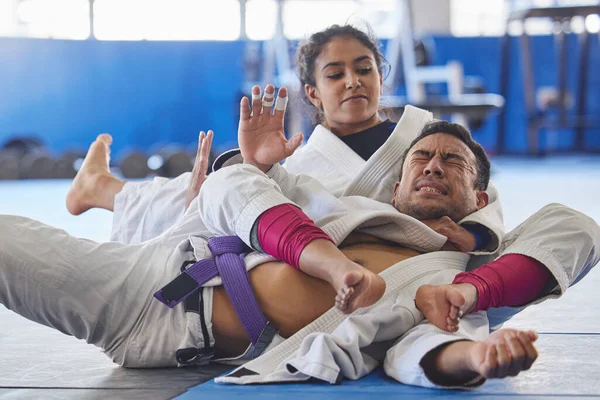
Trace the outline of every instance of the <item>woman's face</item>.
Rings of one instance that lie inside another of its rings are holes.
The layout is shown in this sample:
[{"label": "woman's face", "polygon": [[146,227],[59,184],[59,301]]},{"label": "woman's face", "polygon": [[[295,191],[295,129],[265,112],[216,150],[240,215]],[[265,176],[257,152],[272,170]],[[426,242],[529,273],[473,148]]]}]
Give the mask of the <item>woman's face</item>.
[{"label": "woman's face", "polygon": [[372,51],[355,39],[348,37],[339,37],[333,39],[324,46],[315,63],[314,73],[316,86],[305,85],[306,94],[314,106],[323,110],[326,122],[329,128],[339,136],[351,134],[375,125],[380,122],[378,111],[380,96],[382,92],[382,77],[379,72]]}]

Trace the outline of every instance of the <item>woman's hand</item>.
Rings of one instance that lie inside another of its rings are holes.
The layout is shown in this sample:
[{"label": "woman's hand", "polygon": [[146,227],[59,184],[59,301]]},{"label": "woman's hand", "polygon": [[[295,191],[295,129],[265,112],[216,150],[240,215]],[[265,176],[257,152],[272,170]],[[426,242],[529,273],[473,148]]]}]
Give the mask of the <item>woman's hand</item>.
[{"label": "woman's hand", "polygon": [[[274,85],[268,84],[265,89],[265,97],[261,98],[260,87],[256,86],[252,87],[252,111],[248,97],[242,97],[240,108],[240,117],[238,133],[238,142],[244,162],[256,166],[264,172],[268,171],[272,165],[279,162],[292,155],[302,142],[303,136],[300,132],[296,134],[288,141],[285,137],[284,130],[284,118],[288,97],[287,89],[283,86],[279,91],[277,99],[273,108],[274,92]],[[274,113],[270,113],[274,107]]]},{"label": "woman's hand", "polygon": [[208,164],[213,136],[213,131],[209,130],[207,135],[205,135],[204,131],[201,131],[199,136],[198,149],[193,168],[191,178],[186,195],[185,207],[186,211],[191,203],[198,195],[202,185],[207,178]]}]

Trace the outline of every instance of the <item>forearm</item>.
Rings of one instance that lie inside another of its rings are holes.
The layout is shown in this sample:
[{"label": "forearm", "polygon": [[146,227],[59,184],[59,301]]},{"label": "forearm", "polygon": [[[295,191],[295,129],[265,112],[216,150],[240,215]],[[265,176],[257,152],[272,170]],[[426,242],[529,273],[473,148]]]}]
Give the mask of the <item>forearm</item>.
[{"label": "forearm", "polygon": [[252,236],[252,245],[269,255],[286,262],[290,265],[310,275],[321,279],[328,280],[330,276],[322,271],[332,270],[337,266],[346,264],[349,260],[335,245],[329,237],[319,228],[298,208],[288,204],[272,207],[260,216],[253,230],[255,232]]},{"label": "forearm", "polygon": [[482,266],[472,271],[458,274],[452,283],[462,285],[464,292],[469,294],[464,312],[487,310],[493,307],[518,306],[530,303],[538,297],[551,277],[550,273],[543,264],[529,257],[516,254],[510,254],[499,258],[491,263]]}]

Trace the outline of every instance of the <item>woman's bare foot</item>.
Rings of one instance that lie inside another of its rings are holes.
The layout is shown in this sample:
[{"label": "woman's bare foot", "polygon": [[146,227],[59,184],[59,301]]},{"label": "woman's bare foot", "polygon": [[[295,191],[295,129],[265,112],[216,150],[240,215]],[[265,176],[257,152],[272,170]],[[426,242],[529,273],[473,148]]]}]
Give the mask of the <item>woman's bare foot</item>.
[{"label": "woman's bare foot", "polygon": [[503,329],[493,333],[485,340],[480,342],[462,341],[453,342],[446,346],[436,357],[434,371],[425,371],[430,376],[444,376],[446,383],[448,379],[456,381],[456,385],[461,385],[474,379],[479,376],[486,378],[504,378],[508,376],[516,376],[522,371],[530,369],[539,355],[533,343],[538,339],[538,335],[532,331],[520,331],[513,329]]},{"label": "woman's bare foot", "polygon": [[386,285],[385,281],[378,275],[357,264],[350,262],[344,271],[337,271],[337,280],[335,277],[330,281],[336,290],[337,294],[335,302],[337,308],[346,313],[351,313],[357,309],[375,304],[383,295],[385,291]]},{"label": "woman's bare foot", "polygon": [[415,303],[417,307],[431,323],[443,330],[450,332],[457,332],[462,313],[467,313],[475,307],[477,300],[477,292],[474,286],[469,284],[462,283],[458,284],[436,285],[423,285],[417,291],[415,298]]},{"label": "woman's bare foot", "polygon": [[109,165],[110,146],[112,142],[112,137],[108,134],[101,134],[97,138],[91,145],[85,158],[81,168],[74,179],[66,198],[66,205],[69,212],[74,215],[79,215],[92,208],[101,208],[113,211],[114,205],[114,201],[116,194],[120,192],[125,182],[117,178],[110,172]]}]

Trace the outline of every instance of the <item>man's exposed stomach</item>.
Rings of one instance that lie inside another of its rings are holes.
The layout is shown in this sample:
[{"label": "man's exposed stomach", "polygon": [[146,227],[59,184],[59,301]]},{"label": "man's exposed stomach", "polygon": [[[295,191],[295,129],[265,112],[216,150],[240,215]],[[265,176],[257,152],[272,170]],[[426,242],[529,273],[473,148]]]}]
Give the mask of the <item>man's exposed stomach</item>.
[{"label": "man's exposed stomach", "polygon": [[[329,283],[307,275],[280,261],[275,261],[260,265],[249,271],[250,280],[259,305],[265,315],[279,330],[280,336],[289,337],[334,306],[335,291]],[[418,255],[417,251],[386,242],[369,235],[353,232],[339,247],[348,258],[376,273],[380,272],[405,259]],[[221,286],[214,289],[212,324],[217,357],[232,357],[241,354],[250,342],[223,287]]]}]

